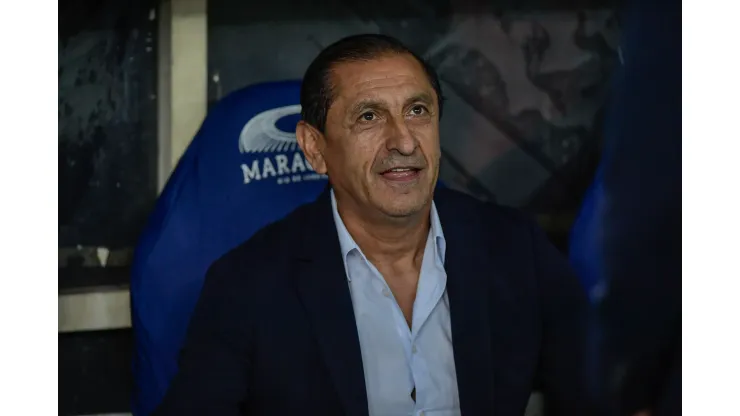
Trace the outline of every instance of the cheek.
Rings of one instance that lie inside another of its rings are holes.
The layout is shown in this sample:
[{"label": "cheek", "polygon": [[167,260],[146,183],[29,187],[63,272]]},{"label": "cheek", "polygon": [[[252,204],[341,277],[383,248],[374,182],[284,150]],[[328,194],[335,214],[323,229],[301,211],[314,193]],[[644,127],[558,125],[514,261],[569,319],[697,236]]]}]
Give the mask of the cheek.
[{"label": "cheek", "polygon": [[371,174],[378,155],[378,149],[370,145],[366,145],[359,148],[353,154],[349,156],[354,159],[356,164],[360,170],[360,175],[367,175]]},{"label": "cheek", "polygon": [[437,138],[439,131],[437,119],[425,118],[420,119],[409,119],[406,123],[407,128],[421,140],[427,140]]},{"label": "cheek", "polygon": [[337,152],[336,156],[338,168],[336,170],[342,172],[341,175],[344,180],[349,180],[354,182],[363,181],[370,171],[371,172],[374,161],[375,151],[369,146],[358,141],[357,138],[347,138],[348,141],[353,141],[354,143],[343,146],[340,152]]},{"label": "cheek", "polygon": [[372,129],[365,132],[367,134],[361,134],[355,137],[351,138],[353,145],[348,147],[348,151],[347,155],[349,162],[358,170],[364,174],[372,171],[372,168],[378,158],[383,156],[381,155],[383,144],[381,129]]},{"label": "cheek", "polygon": [[430,124],[422,126],[417,126],[411,130],[418,143],[425,155],[432,156],[440,153],[440,148],[439,133],[436,125]]}]

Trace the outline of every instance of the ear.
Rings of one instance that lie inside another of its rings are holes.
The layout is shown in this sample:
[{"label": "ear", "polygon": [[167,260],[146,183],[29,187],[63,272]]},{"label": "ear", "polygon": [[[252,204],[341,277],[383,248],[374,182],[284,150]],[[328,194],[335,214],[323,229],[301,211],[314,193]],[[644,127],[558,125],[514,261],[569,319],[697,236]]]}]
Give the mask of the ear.
[{"label": "ear", "polygon": [[296,131],[296,139],[307,160],[315,171],[320,174],[327,174],[327,167],[323,155],[323,151],[325,144],[325,139],[322,133],[307,123],[302,120],[297,124]]}]

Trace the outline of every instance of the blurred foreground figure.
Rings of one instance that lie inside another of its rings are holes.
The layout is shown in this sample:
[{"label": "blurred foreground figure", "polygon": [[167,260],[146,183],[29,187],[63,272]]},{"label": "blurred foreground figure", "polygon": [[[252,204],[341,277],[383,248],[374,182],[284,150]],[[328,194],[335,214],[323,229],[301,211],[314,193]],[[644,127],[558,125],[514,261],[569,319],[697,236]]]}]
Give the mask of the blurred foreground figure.
[{"label": "blurred foreground figure", "polygon": [[178,373],[157,413],[161,415],[436,415],[522,416],[534,386],[541,385],[552,415],[590,415],[591,403],[584,395],[581,364],[587,300],[564,258],[551,246],[536,225],[514,210],[480,202],[463,194],[442,188],[435,190],[440,162],[439,124],[443,101],[436,72],[394,38],[378,35],[360,35],[343,39],[323,50],[306,71],[301,90],[302,119],[295,133],[300,146],[316,173],[327,174],[331,185],[318,199],[264,229],[212,265],[188,331]]},{"label": "blurred foreground figure", "polygon": [[599,379],[607,412],[611,415],[679,415],[681,411],[681,75],[681,2],[630,1],[622,17],[623,34],[620,50],[621,65],[615,72],[610,111],[607,116],[603,159],[596,181],[584,203],[584,210],[575,227],[571,245],[571,260],[583,279],[596,283],[592,289],[592,300],[600,304],[602,313]]}]

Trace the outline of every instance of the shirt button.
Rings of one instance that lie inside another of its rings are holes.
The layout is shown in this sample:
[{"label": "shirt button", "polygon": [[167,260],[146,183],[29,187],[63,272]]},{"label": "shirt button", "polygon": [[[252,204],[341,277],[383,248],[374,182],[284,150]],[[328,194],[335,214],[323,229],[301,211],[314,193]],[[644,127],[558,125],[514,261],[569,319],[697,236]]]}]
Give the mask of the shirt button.
[{"label": "shirt button", "polygon": [[386,297],[390,297],[391,293],[389,289],[388,288],[384,288],[382,292],[382,294]]},{"label": "shirt button", "polygon": [[415,353],[413,354],[417,353],[417,350],[416,345],[412,345],[412,353]]},{"label": "shirt button", "polygon": [[425,414],[425,412],[424,411],[420,411],[419,414],[419,416],[424,416]]}]

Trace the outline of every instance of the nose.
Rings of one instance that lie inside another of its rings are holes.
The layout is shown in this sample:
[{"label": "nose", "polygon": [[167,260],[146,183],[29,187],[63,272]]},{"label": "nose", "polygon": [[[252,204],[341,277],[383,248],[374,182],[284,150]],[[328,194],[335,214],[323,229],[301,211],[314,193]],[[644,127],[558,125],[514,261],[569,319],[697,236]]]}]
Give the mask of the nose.
[{"label": "nose", "polygon": [[413,154],[418,145],[418,142],[407,125],[404,117],[399,117],[394,120],[393,123],[389,123],[391,126],[391,130],[387,136],[386,145],[387,150],[392,151],[396,151],[402,155],[409,156]]}]

